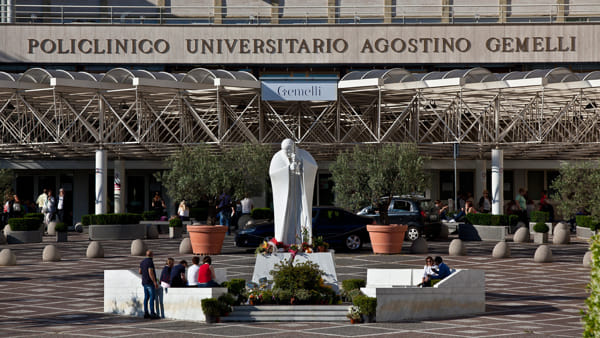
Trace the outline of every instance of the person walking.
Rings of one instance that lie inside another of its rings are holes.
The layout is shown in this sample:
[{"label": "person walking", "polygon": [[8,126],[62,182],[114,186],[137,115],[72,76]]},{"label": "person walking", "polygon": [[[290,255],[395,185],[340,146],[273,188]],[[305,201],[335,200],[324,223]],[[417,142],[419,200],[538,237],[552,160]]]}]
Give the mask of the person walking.
[{"label": "person walking", "polygon": [[45,215],[44,207],[46,203],[47,197],[47,189],[43,189],[43,192],[40,194],[36,200],[36,203],[38,207],[38,212],[40,213],[44,213]]},{"label": "person walking", "polygon": [[158,287],[153,260],[153,253],[151,250],[147,250],[146,254],[146,258],[140,263],[139,272],[142,276],[142,285],[144,289],[144,318],[156,319],[159,318],[155,312],[155,308],[156,290]]},{"label": "person walking", "polygon": [[64,190],[65,189],[61,188],[59,190],[59,194],[57,204],[57,217],[59,222],[64,222],[64,215],[65,199],[65,195]]},{"label": "person walking", "polygon": [[50,188],[47,192],[47,198],[44,206],[45,214],[45,220],[46,226],[49,222],[53,221],[55,213],[56,213],[56,201],[53,195],[53,192]]}]

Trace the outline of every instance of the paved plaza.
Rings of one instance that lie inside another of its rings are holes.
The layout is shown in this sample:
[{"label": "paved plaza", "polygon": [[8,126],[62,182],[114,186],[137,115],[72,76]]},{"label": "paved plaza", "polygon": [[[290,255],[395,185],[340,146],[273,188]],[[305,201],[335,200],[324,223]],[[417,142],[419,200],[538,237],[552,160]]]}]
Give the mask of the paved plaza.
[{"label": "paved plaza", "polygon": [[[129,256],[131,241],[103,241],[105,259],[86,259],[85,252],[89,242],[85,234],[70,233],[69,243],[54,243],[54,237],[45,236],[43,244],[0,245],[0,249],[11,248],[17,257],[17,266],[0,268],[0,337],[74,336],[103,337],[146,336],[284,337],[329,336],[450,337],[522,336],[541,335],[553,337],[576,337],[582,334],[580,310],[584,308],[589,269],[582,267],[582,259],[588,246],[584,240],[575,240],[569,245],[552,245],[554,263],[538,264],[533,261],[533,255],[537,246],[532,243],[526,244],[510,243],[512,259],[495,259],[490,256],[495,242],[467,242],[468,257],[447,257],[447,251],[450,240],[429,242],[429,255],[442,255],[451,268],[482,269],[486,271],[486,312],[478,316],[435,321],[358,324],[325,322],[319,323],[278,322],[270,323],[229,323],[210,325],[200,323],[165,320],[151,321],[132,317],[103,314],[103,269],[137,269],[142,257]],[[370,248],[366,247],[358,254],[336,253],[337,279],[366,278],[366,268],[421,268],[426,255],[373,255]],[[221,256],[213,256],[214,267],[227,267],[229,278],[251,278],[255,259],[254,252],[233,246],[233,236],[227,236]],[[160,239],[145,241],[155,253],[155,265],[160,272],[167,257],[191,260],[191,255],[183,256],[178,253],[179,240],[171,240],[162,235]],[[42,263],[42,250],[46,244],[56,244],[64,258],[59,262]],[[410,243],[405,243],[403,251],[409,253]]]}]

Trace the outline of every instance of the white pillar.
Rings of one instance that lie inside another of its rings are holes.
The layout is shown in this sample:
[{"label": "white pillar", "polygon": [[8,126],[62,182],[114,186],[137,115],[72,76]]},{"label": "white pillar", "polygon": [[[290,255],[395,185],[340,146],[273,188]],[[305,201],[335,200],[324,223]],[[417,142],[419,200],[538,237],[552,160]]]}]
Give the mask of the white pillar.
[{"label": "white pillar", "polygon": [[114,163],[114,213],[125,213],[125,200],[126,196],[125,177],[125,164],[123,160],[115,160]]},{"label": "white pillar", "polygon": [[483,190],[487,189],[487,160],[476,160],[475,177],[475,184],[474,199],[476,208],[479,208],[478,203],[480,199],[483,195]]},{"label": "white pillar", "polygon": [[6,3],[6,22],[11,23],[15,23],[16,16],[15,1],[13,0],[7,0]]},{"label": "white pillar", "polygon": [[107,194],[106,190],[107,184],[107,155],[105,150],[96,150],[95,181],[95,214],[103,214],[107,212],[106,204],[106,200]]},{"label": "white pillar", "polygon": [[492,204],[492,214],[495,215],[503,214],[503,203],[504,199],[503,192],[504,191],[503,186],[503,151],[499,149],[492,149]]}]

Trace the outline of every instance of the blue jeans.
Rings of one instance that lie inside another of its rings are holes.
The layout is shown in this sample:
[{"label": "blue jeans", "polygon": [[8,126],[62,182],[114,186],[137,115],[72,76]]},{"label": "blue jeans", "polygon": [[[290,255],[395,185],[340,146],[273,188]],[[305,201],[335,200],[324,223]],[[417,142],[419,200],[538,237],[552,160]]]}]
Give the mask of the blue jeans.
[{"label": "blue jeans", "polygon": [[221,211],[220,211],[218,215],[219,217],[220,225],[227,226],[228,228],[228,233],[229,231],[230,222],[231,216],[231,211],[223,210]]},{"label": "blue jeans", "polygon": [[198,282],[197,287],[203,288],[220,287],[220,285],[216,282],[213,280],[210,281],[206,283],[199,283]]},{"label": "blue jeans", "polygon": [[[149,284],[151,285],[143,285],[144,291],[144,313],[147,314],[155,315],[155,308],[154,308],[156,296],[156,289],[155,289],[153,284]],[[148,302],[150,305],[150,312],[148,312]]]}]

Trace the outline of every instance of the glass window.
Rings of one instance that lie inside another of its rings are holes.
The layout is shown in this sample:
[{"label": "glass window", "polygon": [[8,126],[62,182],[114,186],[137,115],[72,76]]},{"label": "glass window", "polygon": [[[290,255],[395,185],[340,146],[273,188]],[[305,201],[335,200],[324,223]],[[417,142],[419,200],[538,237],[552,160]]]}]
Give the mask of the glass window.
[{"label": "glass window", "polygon": [[541,197],[541,193],[544,189],[544,171],[527,171],[527,184],[528,198],[532,200],[539,200]]}]

